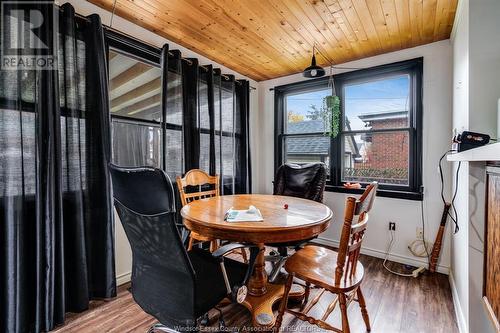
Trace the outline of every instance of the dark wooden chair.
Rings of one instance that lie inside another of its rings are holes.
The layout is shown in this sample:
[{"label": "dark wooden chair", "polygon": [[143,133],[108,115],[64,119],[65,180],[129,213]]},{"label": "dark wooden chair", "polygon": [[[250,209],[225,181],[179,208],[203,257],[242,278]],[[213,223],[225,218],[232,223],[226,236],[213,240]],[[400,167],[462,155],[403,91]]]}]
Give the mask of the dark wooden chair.
[{"label": "dark wooden chair", "polygon": [[[184,177],[177,176],[176,181],[181,200],[182,206],[199,199],[219,196],[219,175],[211,176],[202,170],[198,169],[194,169],[187,172]],[[188,251],[191,250],[195,242],[210,242],[210,251],[215,251],[218,247],[218,241],[195,233],[191,232],[189,236],[188,247]],[[203,189],[203,186],[210,187]],[[192,189],[198,189],[196,191]]]},{"label": "dark wooden chair", "polygon": [[[358,261],[360,253],[362,241],[364,237],[369,215],[368,214],[372,208],[378,184],[374,182],[368,186],[360,198],[348,197],[346,201],[344,220],[338,252],[317,245],[308,245],[299,250],[286,261],[285,269],[289,275],[287,281],[284,296],[280,306],[278,317],[276,321],[275,330],[279,330],[282,322],[283,314],[287,312],[301,319],[324,329],[340,332],[349,333],[350,329],[347,314],[347,308],[353,300],[359,303],[367,331],[371,331],[369,319],[363,294],[360,287],[364,276],[364,269],[362,263]],[[301,308],[297,310],[288,309],[288,297],[294,278],[305,282],[306,292]],[[314,318],[308,315],[309,311],[320,299],[325,292],[330,292],[337,295],[327,308],[321,319]],[[335,308],[339,303],[342,323],[342,329],[334,327],[325,321]],[[311,285],[321,287],[319,292],[310,303],[309,297]],[[357,215],[357,222],[352,223]]]},{"label": "dark wooden chair", "polygon": [[[219,184],[219,175],[211,176],[204,171],[199,169],[192,169],[186,173],[184,177],[177,176],[176,181],[181,200],[183,206],[193,201],[201,199],[215,197],[220,195]],[[208,237],[197,233],[191,232],[189,236],[188,247],[188,251],[192,250],[193,245],[197,242],[210,242],[210,251],[213,252],[219,247],[219,240]],[[247,256],[245,250],[241,248],[240,252],[245,262],[247,262]]]}]

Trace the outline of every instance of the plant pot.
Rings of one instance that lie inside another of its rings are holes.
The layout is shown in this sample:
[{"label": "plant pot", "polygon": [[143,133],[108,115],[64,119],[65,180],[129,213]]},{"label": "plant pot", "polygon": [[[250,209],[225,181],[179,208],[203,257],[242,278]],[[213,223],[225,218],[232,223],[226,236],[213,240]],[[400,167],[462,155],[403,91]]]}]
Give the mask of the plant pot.
[{"label": "plant pot", "polygon": [[339,98],[336,96],[326,96],[325,99],[326,105],[328,109],[330,109],[334,107],[336,98]]}]

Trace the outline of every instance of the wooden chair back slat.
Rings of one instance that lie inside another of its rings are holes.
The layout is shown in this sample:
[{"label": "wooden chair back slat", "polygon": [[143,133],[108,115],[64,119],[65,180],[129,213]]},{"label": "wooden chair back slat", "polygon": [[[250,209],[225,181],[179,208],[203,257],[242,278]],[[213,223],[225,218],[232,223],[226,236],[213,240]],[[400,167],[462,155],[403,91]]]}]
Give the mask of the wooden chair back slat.
[{"label": "wooden chair back slat", "polygon": [[[337,259],[337,266],[335,272],[335,284],[339,285],[343,279],[346,280],[353,277],[356,273],[356,269],[360,253],[362,243],[366,229],[369,216],[369,212],[372,208],[378,185],[376,181],[366,187],[366,189],[360,198],[348,197],[346,201],[344,216],[344,223],[343,223]],[[358,216],[357,222],[353,225],[353,220]]]},{"label": "wooden chair back slat", "polygon": [[[219,196],[219,175],[212,176],[208,175],[205,171],[198,169],[192,169],[186,173],[184,177],[177,176],[176,181],[178,189],[180,194],[181,202],[183,206],[193,201],[205,198]],[[197,186],[199,187],[199,192],[194,192],[186,193],[186,187],[195,187]],[[210,190],[201,190],[202,185],[213,185],[214,188]]]},{"label": "wooden chair back slat", "polygon": [[356,203],[355,214],[356,215],[360,215],[364,212],[369,212],[372,208],[374,200],[376,195],[376,191],[378,186],[378,182],[373,182],[369,185],[368,185],[366,189],[362,195]]}]

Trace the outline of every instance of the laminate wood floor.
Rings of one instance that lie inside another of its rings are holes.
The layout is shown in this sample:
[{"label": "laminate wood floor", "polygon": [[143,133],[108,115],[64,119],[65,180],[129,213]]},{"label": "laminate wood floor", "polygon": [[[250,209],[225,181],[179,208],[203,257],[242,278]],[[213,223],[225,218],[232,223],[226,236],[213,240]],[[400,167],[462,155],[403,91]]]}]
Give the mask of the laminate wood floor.
[{"label": "laminate wood floor", "polygon": [[[365,267],[366,275],[362,285],[372,326],[372,333],[389,333],[438,332],[449,333],[458,332],[455,318],[451,292],[447,276],[442,274],[425,274],[416,279],[400,277],[387,272],[383,267],[381,259],[365,256],[360,259]],[[119,287],[117,298],[106,301],[93,301],[87,311],[77,314],[69,314],[65,325],[53,331],[59,333],[68,332],[91,333],[111,332],[115,333],[132,332],[146,332],[149,327],[157,321],[141,310],[127,290],[128,285]],[[243,306],[231,304],[221,307],[227,327],[237,327],[242,331],[251,331],[251,317]],[[322,330],[286,314],[283,323],[284,331],[305,332],[317,332]],[[366,332],[357,302],[353,302],[349,308],[349,317],[352,333]],[[310,314],[323,315],[331,297],[325,293],[320,302],[311,310]],[[328,322],[340,327],[340,316],[337,309],[329,317]],[[217,327],[219,314],[217,310],[211,310],[209,314],[211,326]],[[389,263],[391,268],[403,272],[405,267],[396,263]],[[314,289],[310,297],[314,297]]]}]

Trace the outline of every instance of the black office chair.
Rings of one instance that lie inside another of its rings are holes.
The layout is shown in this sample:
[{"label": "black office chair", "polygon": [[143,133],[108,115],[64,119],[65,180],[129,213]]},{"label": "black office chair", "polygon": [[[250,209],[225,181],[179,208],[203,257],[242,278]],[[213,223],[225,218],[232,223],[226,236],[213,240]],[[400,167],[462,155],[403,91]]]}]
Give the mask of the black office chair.
[{"label": "black office chair", "polygon": [[[182,242],[175,220],[174,190],[168,176],[161,170],[147,167],[139,168],[126,168],[110,165],[116,209],[132,249],[133,258],[131,284],[131,289],[134,299],[144,311],[152,315],[161,323],[152,327],[149,332],[157,330],[168,331],[197,330],[198,320],[227,296],[240,303],[246,298],[246,284],[251,274],[258,251],[257,247],[239,244],[227,244],[213,253],[197,248],[187,252]],[[250,260],[248,265],[223,257],[226,253],[242,247],[250,248]]]},{"label": "black office chair", "polygon": [[[277,171],[275,180],[273,183],[273,194],[277,195],[292,196],[312,200],[318,202],[323,202],[323,195],[326,183],[327,173],[327,169],[324,163],[319,162],[317,163],[310,163],[301,165],[288,163],[280,166]],[[297,242],[278,243],[266,244],[272,247],[276,247],[278,251],[274,251],[269,255],[265,260],[273,262],[273,268],[269,276],[271,282],[275,280],[284,264],[288,256],[288,249],[292,248],[296,249],[311,240],[310,239]]]}]

